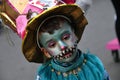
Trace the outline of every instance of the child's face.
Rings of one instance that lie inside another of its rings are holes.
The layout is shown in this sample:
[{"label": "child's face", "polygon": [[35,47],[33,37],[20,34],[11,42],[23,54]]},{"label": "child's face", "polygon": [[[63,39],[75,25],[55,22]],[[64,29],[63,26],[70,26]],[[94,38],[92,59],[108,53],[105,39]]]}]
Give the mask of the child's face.
[{"label": "child's face", "polygon": [[50,34],[46,32],[42,32],[39,36],[40,38],[40,42],[43,46],[48,52],[52,57],[61,62],[69,62],[73,60],[76,56],[77,52],[76,54],[76,48],[75,44],[76,46],[76,41],[77,39],[73,31],[70,26],[67,22],[65,22],[60,25],[63,27],[59,28],[61,29],[55,30],[53,34]]}]

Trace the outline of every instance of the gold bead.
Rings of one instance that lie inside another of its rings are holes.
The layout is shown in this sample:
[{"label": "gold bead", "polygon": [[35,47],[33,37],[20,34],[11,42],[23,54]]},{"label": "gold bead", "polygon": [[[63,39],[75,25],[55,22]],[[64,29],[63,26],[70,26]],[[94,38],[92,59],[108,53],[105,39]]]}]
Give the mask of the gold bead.
[{"label": "gold bead", "polygon": [[48,65],[51,66],[51,64]]},{"label": "gold bead", "polygon": [[78,71],[81,71],[81,69],[82,68],[78,67]]},{"label": "gold bead", "polygon": [[66,77],[69,75],[67,73],[63,73],[63,76]]},{"label": "gold bead", "polygon": [[52,72],[54,72],[54,69],[51,69]]},{"label": "gold bead", "polygon": [[73,74],[77,74],[77,71],[75,70],[73,70]]},{"label": "gold bead", "polygon": [[69,74],[72,74],[72,71],[70,71]]},{"label": "gold bead", "polygon": [[58,75],[60,75],[60,72],[57,72]]},{"label": "gold bead", "polygon": [[85,64],[87,61],[85,58],[84,60]]}]

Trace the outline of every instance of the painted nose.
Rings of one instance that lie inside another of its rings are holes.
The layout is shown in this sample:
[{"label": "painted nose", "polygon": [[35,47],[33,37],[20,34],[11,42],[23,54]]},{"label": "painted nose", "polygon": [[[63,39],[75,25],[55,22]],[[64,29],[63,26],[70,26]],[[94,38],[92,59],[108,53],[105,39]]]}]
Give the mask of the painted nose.
[{"label": "painted nose", "polygon": [[63,41],[59,41],[60,48],[61,50],[65,50],[67,47],[67,46]]},{"label": "painted nose", "polygon": [[61,46],[61,50],[64,50],[68,47],[65,46]]}]

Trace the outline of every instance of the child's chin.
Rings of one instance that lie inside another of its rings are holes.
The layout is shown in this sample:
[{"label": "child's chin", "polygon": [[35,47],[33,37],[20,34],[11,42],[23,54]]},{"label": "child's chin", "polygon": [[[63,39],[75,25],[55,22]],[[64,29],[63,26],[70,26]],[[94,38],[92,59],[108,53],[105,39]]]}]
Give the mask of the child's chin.
[{"label": "child's chin", "polygon": [[62,60],[60,60],[60,62],[67,63],[71,62],[76,58],[72,56],[72,57],[67,58]]}]

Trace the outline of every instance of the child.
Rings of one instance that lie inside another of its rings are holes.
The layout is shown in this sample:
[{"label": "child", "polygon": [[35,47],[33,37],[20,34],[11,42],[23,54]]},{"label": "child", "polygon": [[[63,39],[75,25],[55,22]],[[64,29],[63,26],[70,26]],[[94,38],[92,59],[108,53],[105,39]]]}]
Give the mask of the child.
[{"label": "child", "polygon": [[17,30],[19,36],[23,39],[22,50],[25,57],[29,62],[34,62],[43,64],[41,65],[40,65],[36,79],[37,80],[109,80],[108,74],[107,73],[102,63],[98,57],[90,53],[85,53],[78,49],[77,45],[81,38],[85,27],[87,25],[87,21],[82,11],[78,5],[74,4],[76,0],[46,0],[42,2],[41,4],[42,0],[30,0],[29,4],[26,7],[23,14],[18,16],[16,20]]},{"label": "child", "polygon": [[87,23],[87,21],[83,14],[82,10],[76,5],[72,4],[67,4],[69,5],[63,4],[61,4],[49,9],[48,9],[41,14],[29,21],[28,25],[27,25],[25,37],[23,40],[23,52],[26,58],[27,59],[32,62],[37,62],[42,63],[39,68],[36,80],[109,80],[108,74],[107,73],[102,63],[98,57],[90,53],[84,53],[80,50],[77,47],[77,45],[80,40],[85,27]]}]

